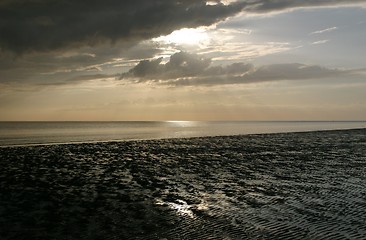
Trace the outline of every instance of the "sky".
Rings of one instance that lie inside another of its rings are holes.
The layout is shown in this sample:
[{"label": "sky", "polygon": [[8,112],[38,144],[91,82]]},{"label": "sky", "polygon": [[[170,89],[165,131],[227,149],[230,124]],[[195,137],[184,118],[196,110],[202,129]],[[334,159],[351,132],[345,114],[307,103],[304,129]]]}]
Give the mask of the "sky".
[{"label": "sky", "polygon": [[123,0],[84,1],[76,0],[0,0],[0,121],[133,121],[198,120],[366,120],[366,0],[217,0],[213,1],[199,0]]}]

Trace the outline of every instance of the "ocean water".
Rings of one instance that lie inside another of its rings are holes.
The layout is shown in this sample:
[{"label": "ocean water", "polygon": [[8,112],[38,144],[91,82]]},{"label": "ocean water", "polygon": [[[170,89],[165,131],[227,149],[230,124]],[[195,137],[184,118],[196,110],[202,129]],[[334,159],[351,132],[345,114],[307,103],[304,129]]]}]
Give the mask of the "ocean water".
[{"label": "ocean water", "polygon": [[296,132],[322,130],[345,129],[366,128],[366,121],[334,121],[330,122],[320,121],[221,121],[213,122],[191,121],[121,121],[119,122],[0,122],[0,146],[69,143],[92,142],[135,140],[194,137],[209,136],[237,135],[244,134],[274,133],[281,132]]}]

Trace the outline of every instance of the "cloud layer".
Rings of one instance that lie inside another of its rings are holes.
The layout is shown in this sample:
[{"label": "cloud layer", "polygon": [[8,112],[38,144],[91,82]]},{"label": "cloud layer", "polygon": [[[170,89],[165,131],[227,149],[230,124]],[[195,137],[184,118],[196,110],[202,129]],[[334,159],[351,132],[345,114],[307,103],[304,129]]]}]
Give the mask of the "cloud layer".
[{"label": "cloud layer", "polygon": [[216,5],[208,4],[206,0],[187,0],[183,1],[161,0],[157,1],[145,0],[106,0],[102,1],[96,0],[85,1],[79,0],[39,0],[35,1],[21,0],[3,0],[0,4],[0,50],[8,50],[19,53],[34,51],[45,51],[68,47],[93,46],[107,41],[113,43],[119,41],[133,44],[139,41],[170,33],[175,30],[185,27],[191,28],[210,25],[240,12],[249,12],[264,13],[292,8],[325,5],[363,3],[365,1],[355,0],[326,0],[322,1],[312,0],[255,0],[240,0],[227,5],[215,0]]},{"label": "cloud layer", "polygon": [[275,11],[280,11],[293,8],[305,7],[328,6],[352,4],[365,4],[365,0],[321,0],[323,1],[315,0],[260,0],[256,1],[248,1],[246,2],[251,2],[251,6],[245,9],[252,12],[263,13]]},{"label": "cloud layer", "polygon": [[308,65],[296,63],[282,64],[274,64],[257,67],[251,64],[246,64],[242,62],[234,63],[227,66],[210,66],[211,61],[198,55],[184,52],[180,52],[172,55],[167,63],[162,63],[162,58],[151,60],[144,60],[139,62],[136,66],[120,76],[120,80],[133,80],[137,82],[151,82],[165,85],[178,86],[191,86],[204,85],[209,86],[214,85],[237,84],[270,81],[293,80],[320,79],[341,76],[352,73],[352,71],[344,70],[330,69],[314,65]]},{"label": "cloud layer", "polygon": [[87,1],[77,0],[41,0],[35,1],[17,0],[0,2],[0,47],[17,52],[22,52],[34,50],[46,50],[62,48],[68,46],[93,45],[106,41],[114,42],[121,40],[128,42],[134,42],[166,34],[183,27],[196,27],[215,23],[241,11],[246,4],[244,1],[227,5],[222,4],[212,5],[206,5],[206,1],[200,0],[179,1],[163,0],[156,1],[146,0],[106,0],[102,1],[96,0]]}]

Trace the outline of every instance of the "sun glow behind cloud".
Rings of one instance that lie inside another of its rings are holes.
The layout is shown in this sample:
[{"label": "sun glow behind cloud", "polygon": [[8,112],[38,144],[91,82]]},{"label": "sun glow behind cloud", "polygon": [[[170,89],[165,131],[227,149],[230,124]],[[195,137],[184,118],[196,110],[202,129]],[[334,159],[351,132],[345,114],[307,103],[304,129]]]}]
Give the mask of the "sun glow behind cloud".
[{"label": "sun glow behind cloud", "polygon": [[165,36],[161,36],[157,38],[154,38],[153,41],[161,42],[169,44],[188,45],[198,45],[203,44],[209,41],[209,37],[205,29],[203,28],[195,28],[197,29],[189,28],[185,28],[178,30],[174,31],[170,34]]}]

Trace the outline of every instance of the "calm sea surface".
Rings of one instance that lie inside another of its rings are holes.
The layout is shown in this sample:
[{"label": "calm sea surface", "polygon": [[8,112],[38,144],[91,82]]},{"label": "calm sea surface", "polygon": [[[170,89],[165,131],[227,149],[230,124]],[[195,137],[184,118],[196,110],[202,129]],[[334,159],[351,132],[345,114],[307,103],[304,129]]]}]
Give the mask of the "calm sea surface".
[{"label": "calm sea surface", "polygon": [[361,128],[366,128],[366,122],[362,121],[350,122],[336,122],[298,121],[294,122],[288,121],[237,121],[209,122],[187,121],[168,121],[126,122],[121,122],[0,122],[0,146],[24,145],[39,144],[66,143],[129,140],[156,139],[167,138],[231,135],[265,133],[291,132],[304,131]]}]

